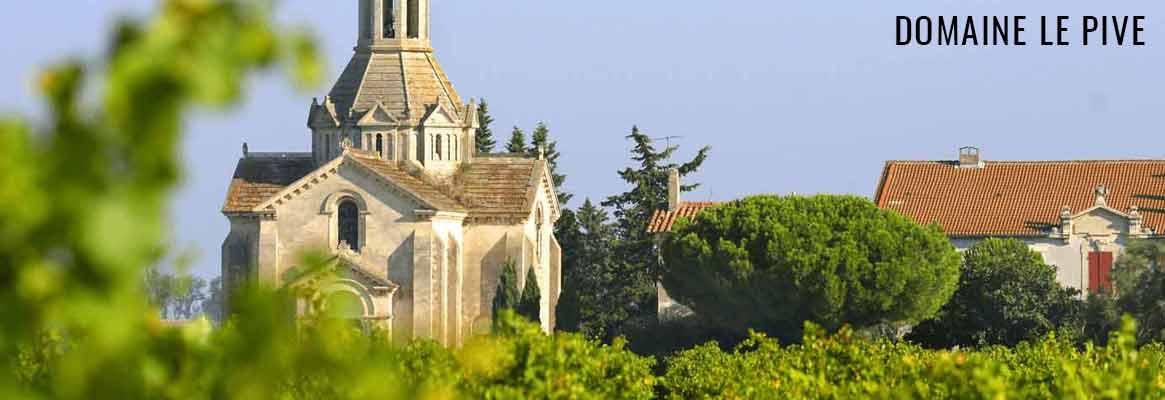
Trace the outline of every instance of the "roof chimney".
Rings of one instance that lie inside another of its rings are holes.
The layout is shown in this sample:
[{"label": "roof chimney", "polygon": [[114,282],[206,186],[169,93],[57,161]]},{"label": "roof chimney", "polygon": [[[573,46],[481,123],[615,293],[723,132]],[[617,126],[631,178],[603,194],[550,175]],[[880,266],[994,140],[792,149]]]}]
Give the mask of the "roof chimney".
[{"label": "roof chimney", "polygon": [[980,148],[969,146],[967,147],[963,147],[959,149],[959,168],[983,168],[984,164],[980,156]]},{"label": "roof chimney", "polygon": [[668,185],[668,211],[675,211],[679,209],[682,204],[680,197],[681,187],[680,174],[678,169],[674,169],[669,170]]}]

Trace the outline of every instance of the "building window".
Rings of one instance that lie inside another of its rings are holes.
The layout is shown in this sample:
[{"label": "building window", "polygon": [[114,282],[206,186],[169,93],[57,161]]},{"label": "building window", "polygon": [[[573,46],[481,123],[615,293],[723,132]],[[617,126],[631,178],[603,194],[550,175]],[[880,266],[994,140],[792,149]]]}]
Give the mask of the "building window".
[{"label": "building window", "polygon": [[359,208],[354,201],[348,199],[341,202],[338,209],[338,239],[341,244],[346,243],[351,250],[358,251],[361,249],[360,234]]},{"label": "building window", "polygon": [[391,39],[396,37],[395,26],[395,9],[393,0],[385,0],[383,7],[383,26],[384,38]]},{"label": "building window", "polygon": [[436,135],[435,140],[435,160],[443,160],[443,141],[442,139],[444,135]]},{"label": "building window", "polygon": [[420,22],[420,17],[419,0],[408,0],[407,7],[407,22],[408,38],[413,39],[419,38]]},{"label": "building window", "polygon": [[1091,252],[1088,259],[1089,269],[1089,288],[1090,293],[1112,293],[1113,289],[1111,278],[1114,257],[1112,252]]},{"label": "building window", "polygon": [[543,227],[543,212],[540,205],[536,212],[535,218],[536,218],[535,225],[536,223],[536,240],[537,246],[535,250],[535,254],[536,260],[540,263],[542,259],[543,245],[544,238]]},{"label": "building window", "polygon": [[377,134],[376,136],[375,147],[376,153],[379,155],[381,159],[385,159],[384,144],[384,139],[382,134]]}]

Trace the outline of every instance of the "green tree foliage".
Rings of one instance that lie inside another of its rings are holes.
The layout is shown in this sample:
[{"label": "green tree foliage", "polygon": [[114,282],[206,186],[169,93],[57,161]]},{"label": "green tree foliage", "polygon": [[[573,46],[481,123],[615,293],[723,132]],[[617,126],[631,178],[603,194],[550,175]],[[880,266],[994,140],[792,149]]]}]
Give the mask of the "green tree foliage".
[{"label": "green tree foliage", "polygon": [[1117,259],[1111,275],[1117,295],[1127,292],[1135,291],[1141,277],[1144,273],[1160,269],[1165,266],[1165,244],[1158,240],[1131,240]]},{"label": "green tree foliage", "polygon": [[564,191],[564,187],[566,176],[560,173],[558,162],[561,155],[557,149],[557,141],[550,140],[550,131],[548,125],[543,122],[539,122],[532,133],[531,144],[527,153],[536,158],[541,153],[545,158],[548,163],[553,184],[560,204],[564,206],[572,199],[573,195]]},{"label": "green tree foliage", "polygon": [[1120,294],[1119,303],[1122,310],[1142,321],[1137,336],[1143,342],[1165,342],[1165,299],[1165,270],[1158,266],[1154,267],[1140,274],[1134,287]]},{"label": "green tree foliage", "polygon": [[208,285],[207,295],[201,306],[201,309],[208,319],[217,323],[222,323],[225,319],[225,295],[223,290],[221,277],[214,277]]},{"label": "green tree foliage", "polygon": [[958,254],[938,226],[922,227],[896,213],[881,210],[868,200],[859,197],[822,195],[811,197],[757,196],[708,209],[692,220],[681,220],[663,246],[665,265],[663,281],[672,296],[718,326],[742,333],[754,329],[788,340],[798,340],[803,322],[816,322],[832,332],[846,323],[863,329],[884,324],[895,326],[914,323],[933,316],[952,294],[958,281]]},{"label": "green tree foliage", "polygon": [[[652,140],[635,126],[626,138],[632,142],[631,158],[637,165],[623,169],[617,174],[630,186],[627,191],[607,198],[601,205],[613,210],[614,224],[613,229],[616,240],[614,247],[615,257],[620,263],[615,272],[620,279],[605,293],[618,302],[604,300],[603,309],[614,311],[621,320],[604,323],[612,330],[606,331],[607,335],[624,335],[651,327],[656,322],[656,282],[660,273],[660,260],[653,236],[646,231],[653,212],[667,208],[667,185],[669,170],[678,169],[682,177],[696,172],[706,159],[710,148],[702,147],[690,161],[675,164],[672,159],[679,146],[670,146],[661,150],[657,149]],[[682,187],[682,193],[697,189],[698,184],[689,184]]]},{"label": "green tree foliage", "polygon": [[192,107],[218,108],[236,102],[243,91],[243,79],[255,71],[285,64],[305,83],[320,72],[311,40],[285,34],[268,20],[268,7],[253,1],[221,1],[167,0],[150,20],[122,19],[101,63],[86,65],[76,62],[59,63],[41,74],[36,86],[47,99],[46,123],[34,125],[12,117],[0,120],[0,204],[11,211],[0,219],[0,287],[0,352],[11,361],[20,348],[49,332],[67,332],[72,342],[54,365],[64,368],[45,385],[16,390],[15,376],[9,368],[0,373],[0,398],[128,398],[161,397],[179,373],[173,360],[186,358],[185,343],[176,333],[160,330],[151,316],[141,277],[147,266],[157,265],[167,242],[165,217],[171,193],[178,180],[180,131]]},{"label": "green tree foliage", "polygon": [[515,310],[518,315],[532,321],[541,322],[541,292],[535,270],[532,266],[527,272],[524,288],[521,293],[521,297]]},{"label": "green tree foliage", "polygon": [[623,279],[627,276],[629,264],[618,261],[614,252],[616,240],[607,212],[587,199],[572,219],[563,227],[573,227],[568,235],[561,236],[560,241],[565,238],[563,260],[564,287],[559,307],[564,307],[562,302],[566,301],[567,307],[573,307],[572,315],[559,315],[558,323],[563,329],[580,332],[586,336],[610,341],[619,333],[623,324],[633,317],[634,308],[628,307],[641,299],[635,291],[623,290]]},{"label": "green tree foliage", "polygon": [[507,260],[500,273],[498,285],[496,289],[492,305],[492,315],[499,315],[502,310],[514,310],[518,307],[520,299],[520,293],[517,286],[518,282],[516,267],[516,263],[512,260]]},{"label": "green tree foliage", "polygon": [[661,379],[663,399],[959,399],[1160,398],[1165,395],[1165,351],[1160,347],[1137,348],[1134,339],[1135,323],[1127,319],[1121,330],[1114,334],[1107,347],[1088,346],[1079,351],[1072,341],[1050,336],[1034,342],[1026,342],[1014,348],[994,347],[976,351],[928,350],[912,344],[864,340],[847,328],[828,338],[819,328],[809,327],[800,345],[781,347],[775,340],[757,334],[733,351],[724,352],[716,344],[707,344],[681,353],[668,359],[666,373]]},{"label": "green tree foliage", "polygon": [[526,154],[527,146],[525,134],[519,127],[515,126],[512,131],[510,138],[505,147],[507,152],[511,154]]},{"label": "green tree foliage", "polygon": [[1020,240],[991,238],[977,243],[963,254],[962,275],[954,295],[934,319],[920,324],[912,334],[912,339],[930,346],[944,347],[953,346],[1015,345],[1026,340],[1034,340],[1056,330],[1068,335],[1076,333],[1082,304],[1076,298],[1079,294],[1076,290],[1062,287],[1056,279],[1056,268],[1045,264],[1041,256]]},{"label": "green tree foliage", "polygon": [[494,119],[490,113],[487,101],[483,98],[478,110],[479,114],[479,127],[475,132],[475,138],[476,154],[483,155],[492,153],[496,145],[496,141],[491,128]]},{"label": "green tree foliage", "polygon": [[[1143,341],[1152,341],[1165,342],[1165,304],[1161,300],[1165,295],[1165,245],[1158,240],[1134,240],[1129,242],[1115,264],[1112,273],[1116,294],[1101,294],[1107,297],[1113,297],[1119,311],[1133,316],[1141,322],[1138,337]],[[1111,320],[1101,319],[1093,322],[1098,325],[1103,324],[1112,326]],[[1109,311],[1101,315],[1110,316],[1117,311]]]},{"label": "green tree foliage", "polygon": [[1099,345],[1106,345],[1110,335],[1120,328],[1122,313],[1116,299],[1111,295],[1106,293],[1090,294],[1083,306],[1081,320],[1081,342],[1089,342]]}]

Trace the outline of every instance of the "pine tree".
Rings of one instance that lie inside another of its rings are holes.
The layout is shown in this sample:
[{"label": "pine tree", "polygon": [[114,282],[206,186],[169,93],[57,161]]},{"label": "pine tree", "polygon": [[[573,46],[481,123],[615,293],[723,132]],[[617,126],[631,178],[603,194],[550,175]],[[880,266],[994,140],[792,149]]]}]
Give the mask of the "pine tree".
[{"label": "pine tree", "polygon": [[[666,209],[668,173],[672,169],[678,169],[682,177],[696,172],[706,159],[710,148],[706,147],[700,149],[692,160],[681,164],[674,163],[670,160],[679,147],[670,146],[662,150],[657,150],[649,137],[641,132],[637,127],[633,127],[631,134],[626,137],[634,143],[630,157],[639,164],[636,168],[627,168],[619,172],[620,177],[632,187],[628,191],[608,198],[602,205],[613,209],[615,218],[614,235],[618,241],[614,256],[620,263],[616,275],[622,277],[614,290],[621,293],[613,298],[625,299],[631,303],[631,308],[627,323],[634,324],[630,329],[655,321],[656,303],[655,286],[660,274],[660,259],[656,249],[654,237],[646,231],[650,220],[656,210]],[[682,186],[681,192],[688,192],[697,188],[696,184]]]},{"label": "pine tree", "polygon": [[611,340],[621,331],[620,327],[633,314],[636,295],[634,291],[618,290],[625,284],[621,275],[627,266],[617,261],[614,255],[614,233],[606,212],[587,199],[577,212],[565,212],[559,223],[563,228],[558,238],[563,247],[563,291],[559,301],[556,325],[562,330],[579,332],[588,337]]},{"label": "pine tree", "polygon": [[503,267],[500,275],[498,284],[492,306],[492,315],[496,318],[502,310],[513,310],[518,306],[519,298],[519,293],[517,287],[516,263],[512,260],[508,260]]},{"label": "pine tree", "polygon": [[509,141],[506,145],[506,152],[513,154],[525,154],[527,149],[525,134],[521,129],[515,126],[511,134]]},{"label": "pine tree", "polygon": [[532,134],[532,141],[528,151],[531,156],[538,157],[540,150],[548,163],[551,175],[560,204],[565,205],[571,200],[572,194],[565,192],[563,188],[566,179],[565,175],[558,173],[558,161],[560,154],[557,150],[557,141],[550,141],[550,131],[548,125],[543,122],[539,122],[536,126]]},{"label": "pine tree", "polygon": [[518,303],[516,311],[518,315],[522,316],[532,321],[541,322],[540,309],[541,311],[541,296],[540,289],[535,272],[535,269],[531,266],[527,273],[525,286],[521,294],[521,299]]},{"label": "pine tree", "polygon": [[496,141],[493,136],[491,125],[494,121],[493,117],[490,115],[487,101],[483,98],[479,107],[479,127],[476,131],[475,138],[476,153],[482,155],[492,153],[496,145]]}]

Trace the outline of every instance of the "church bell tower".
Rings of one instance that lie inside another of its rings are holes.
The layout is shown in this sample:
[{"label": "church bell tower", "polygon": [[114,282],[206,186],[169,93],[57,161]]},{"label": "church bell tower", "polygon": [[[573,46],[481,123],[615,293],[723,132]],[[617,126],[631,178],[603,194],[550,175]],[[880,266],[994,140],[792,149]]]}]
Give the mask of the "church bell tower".
[{"label": "church bell tower", "polygon": [[353,56],[327,96],[322,100],[313,100],[309,114],[308,127],[312,130],[313,156],[318,165],[342,155],[345,143],[363,151],[376,153],[380,158],[410,169],[419,169],[436,177],[451,175],[463,163],[470,162],[474,154],[474,132],[478,126],[477,107],[473,102],[464,104],[435,57],[430,38],[430,0],[357,0],[359,4],[358,35]]}]

